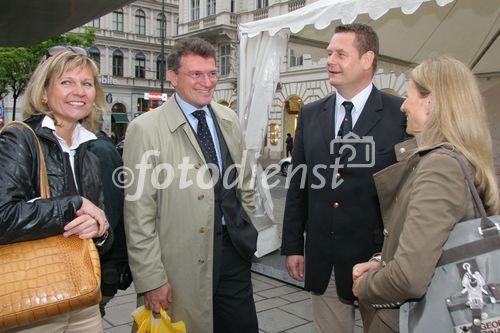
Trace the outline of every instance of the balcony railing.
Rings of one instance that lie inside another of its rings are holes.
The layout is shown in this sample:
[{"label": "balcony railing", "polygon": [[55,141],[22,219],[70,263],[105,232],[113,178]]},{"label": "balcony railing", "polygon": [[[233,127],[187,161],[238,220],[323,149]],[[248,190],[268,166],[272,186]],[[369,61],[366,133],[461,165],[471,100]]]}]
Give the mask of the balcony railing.
[{"label": "balcony railing", "polygon": [[230,24],[233,25],[237,25],[238,23],[238,16],[235,14],[230,14]]},{"label": "balcony railing", "polygon": [[216,18],[215,16],[211,16],[206,18],[203,20],[203,23],[204,27],[208,27],[213,26],[216,24]]},{"label": "balcony railing", "polygon": [[268,18],[268,8],[261,8],[263,9],[258,9],[253,12],[253,17],[254,21],[260,20],[263,19]]},{"label": "balcony railing", "polygon": [[290,12],[303,7],[305,6],[305,0],[291,0],[293,1],[289,1],[288,6],[288,11]]},{"label": "balcony railing", "polygon": [[196,21],[194,21],[188,22],[188,31],[191,31],[200,29],[200,21],[198,20]]}]

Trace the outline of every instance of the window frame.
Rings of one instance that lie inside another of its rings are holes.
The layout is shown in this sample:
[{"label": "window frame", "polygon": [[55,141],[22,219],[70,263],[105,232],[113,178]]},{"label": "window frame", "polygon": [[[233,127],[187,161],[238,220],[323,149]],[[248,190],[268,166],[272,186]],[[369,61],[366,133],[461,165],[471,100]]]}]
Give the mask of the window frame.
[{"label": "window frame", "polygon": [[138,52],[135,56],[134,60],[135,60],[134,66],[135,72],[135,77],[138,78],[145,78],[145,70],[146,58],[143,52]]},{"label": "window frame", "polygon": [[192,21],[201,19],[200,18],[200,0],[191,0],[191,19]]},{"label": "window frame", "polygon": [[145,35],[146,33],[146,16],[145,12],[141,9],[137,9],[135,13],[135,33],[139,35]]},{"label": "window frame", "polygon": [[216,13],[216,0],[207,0],[207,16],[215,15]]},{"label": "window frame", "polygon": [[[162,37],[161,32],[162,34],[162,23],[164,24],[163,30],[164,34],[164,37],[166,37],[166,28],[167,24],[166,19],[166,15],[160,13],[157,15],[156,22],[156,27],[155,31],[156,37],[160,38]],[[164,20],[163,23],[162,21],[162,16]]]},{"label": "window frame", "polygon": [[101,53],[98,47],[94,45],[90,48],[88,50],[89,57],[94,60],[94,61],[97,65],[99,69],[100,67],[100,57]]},{"label": "window frame", "polygon": [[89,22],[88,22],[87,26],[93,27],[99,29],[100,29],[100,18],[95,18],[97,19],[94,19]]},{"label": "window frame", "polygon": [[124,10],[121,9],[113,11],[112,16],[112,30],[115,31],[120,32],[124,32],[124,16],[123,11]]},{"label": "window frame", "polygon": [[124,57],[123,53],[120,49],[116,49],[113,51],[112,58],[112,70],[113,76],[119,76],[123,77],[124,75]]},{"label": "window frame", "polygon": [[230,75],[231,71],[231,45],[228,43],[224,44],[220,44],[219,47],[219,74],[222,76],[226,76]]},{"label": "window frame", "polygon": [[257,0],[257,9],[261,9],[269,6],[269,1],[267,0]]}]

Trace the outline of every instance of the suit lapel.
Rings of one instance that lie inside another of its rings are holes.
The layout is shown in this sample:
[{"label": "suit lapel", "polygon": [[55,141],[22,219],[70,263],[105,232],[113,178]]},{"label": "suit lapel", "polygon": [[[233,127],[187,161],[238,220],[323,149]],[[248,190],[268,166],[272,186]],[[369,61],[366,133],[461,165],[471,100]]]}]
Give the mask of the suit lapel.
[{"label": "suit lapel", "polygon": [[[382,116],[380,111],[382,111],[383,107],[380,91],[373,85],[370,95],[367,100],[359,118],[358,119],[354,127],[352,132],[360,138],[368,134],[373,127],[380,121]],[[345,149],[340,157],[340,161],[345,161],[345,157],[346,157],[350,149]],[[352,143],[353,147],[358,150],[359,143]]]},{"label": "suit lapel", "polygon": [[318,117],[318,124],[322,124],[322,128],[324,140],[329,150],[331,141],[336,137],[335,128],[335,105],[336,97],[334,93],[324,104],[321,112]]},{"label": "suit lapel", "polygon": [[[210,107],[212,110],[222,135],[225,142],[230,155],[235,160],[238,156],[239,148],[236,144],[240,140],[235,140],[232,136],[233,131],[232,130],[233,123],[231,119],[224,115],[217,105],[211,103]],[[226,160],[226,156],[222,156],[224,162]],[[221,138],[218,139],[221,140]]]},{"label": "suit lapel", "polygon": [[380,92],[374,85],[371,93],[360,116],[357,121],[353,129],[353,132],[360,137],[365,136],[380,120],[382,116],[380,112],[383,108],[381,96]]}]

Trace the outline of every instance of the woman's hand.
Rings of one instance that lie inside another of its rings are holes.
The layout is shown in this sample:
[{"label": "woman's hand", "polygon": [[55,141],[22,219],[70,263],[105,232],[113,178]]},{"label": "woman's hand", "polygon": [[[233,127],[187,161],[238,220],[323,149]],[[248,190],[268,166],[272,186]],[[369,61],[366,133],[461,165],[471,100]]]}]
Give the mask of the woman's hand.
[{"label": "woman's hand", "polygon": [[359,295],[360,287],[362,279],[363,278],[365,274],[374,269],[376,269],[380,267],[380,262],[376,260],[370,260],[370,261],[362,263],[356,264],[353,268],[352,275],[353,281],[353,285],[352,289],[354,296],[358,297]]},{"label": "woman's hand", "polygon": [[380,267],[380,262],[375,260],[370,260],[370,261],[362,263],[356,264],[353,268],[352,274],[353,280],[354,282],[368,272],[372,270]]},{"label": "woman's hand", "polygon": [[65,232],[63,234],[64,237],[68,237],[72,235],[78,235],[79,238],[84,239],[101,237],[109,228],[109,224],[106,218],[104,211],[102,210],[87,199],[82,196],[82,205],[76,213],[77,217],[74,219],[64,227]]},{"label": "woman's hand", "polygon": [[361,282],[363,278],[363,275],[353,281],[353,285],[352,290],[353,294],[355,297],[359,297],[360,288]]}]

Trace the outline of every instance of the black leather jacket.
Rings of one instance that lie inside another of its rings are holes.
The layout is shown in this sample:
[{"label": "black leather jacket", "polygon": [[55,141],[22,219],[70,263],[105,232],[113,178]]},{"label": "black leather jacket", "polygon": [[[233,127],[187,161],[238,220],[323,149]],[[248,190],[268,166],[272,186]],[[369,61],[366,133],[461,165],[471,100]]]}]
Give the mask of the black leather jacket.
[{"label": "black leather jacket", "polygon": [[76,217],[76,212],[82,205],[82,196],[102,208],[103,204],[99,167],[99,162],[96,156],[86,149],[86,143],[79,146],[75,156],[76,178],[80,195],[67,195],[68,191],[66,177],[66,160],[57,139],[49,129],[40,127],[44,116],[34,116],[24,121],[33,128],[38,137],[42,147],[46,163],[51,199],[38,199],[32,202],[28,201],[40,197],[39,188],[38,163],[34,138],[28,130],[19,126],[9,128],[0,135],[0,244],[10,243],[43,238],[64,233],[63,227]]}]

